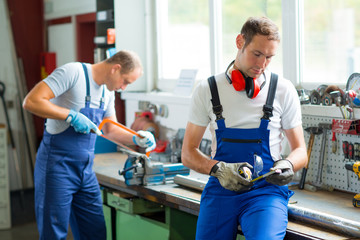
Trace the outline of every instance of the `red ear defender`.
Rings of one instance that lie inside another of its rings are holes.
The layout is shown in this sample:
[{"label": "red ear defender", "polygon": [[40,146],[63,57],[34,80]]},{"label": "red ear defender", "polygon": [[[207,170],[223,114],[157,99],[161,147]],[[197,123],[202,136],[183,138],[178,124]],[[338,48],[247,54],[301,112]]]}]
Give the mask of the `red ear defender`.
[{"label": "red ear defender", "polygon": [[260,87],[255,79],[249,77],[245,79],[246,83],[246,92],[248,97],[252,99],[256,97],[260,91],[261,87]]},{"label": "red ear defender", "polygon": [[226,70],[225,72],[225,76],[229,83],[233,85],[234,89],[237,91],[241,91],[246,90],[247,97],[252,99],[256,97],[265,83],[265,81],[263,82],[261,86],[259,86],[257,80],[250,77],[245,77],[241,71],[237,69],[234,69],[231,73],[231,79],[228,74],[230,67],[234,65],[235,60],[233,60],[229,65]]},{"label": "red ear defender", "polygon": [[254,83],[255,83],[254,86],[254,93],[252,99],[256,97],[260,91],[261,90],[261,86],[259,86],[257,81],[255,80],[257,79],[253,79]]},{"label": "red ear defender", "polygon": [[248,97],[252,99],[256,97],[260,91],[260,87],[255,79],[248,77],[245,79],[243,75],[239,70],[235,69],[231,72],[231,78],[233,86],[236,91],[241,91],[246,90],[246,93]]},{"label": "red ear defender", "polygon": [[245,80],[242,74],[239,70],[234,69],[231,73],[231,78],[233,86],[234,87],[236,91],[243,91],[245,88],[245,84],[246,86]]}]

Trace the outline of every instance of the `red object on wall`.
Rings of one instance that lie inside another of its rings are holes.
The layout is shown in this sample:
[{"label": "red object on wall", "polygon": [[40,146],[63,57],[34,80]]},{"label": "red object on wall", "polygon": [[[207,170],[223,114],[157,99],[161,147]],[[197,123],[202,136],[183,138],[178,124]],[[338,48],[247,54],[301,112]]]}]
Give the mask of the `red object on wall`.
[{"label": "red object on wall", "polygon": [[40,60],[41,76],[41,80],[46,78],[47,76],[51,74],[54,69],[55,71],[56,65],[56,53],[54,52],[43,52],[41,53],[40,54]]},{"label": "red object on wall", "polygon": [[354,120],[342,119],[333,119],[332,122],[332,132],[346,134],[356,135],[360,135],[360,120],[358,119]]}]

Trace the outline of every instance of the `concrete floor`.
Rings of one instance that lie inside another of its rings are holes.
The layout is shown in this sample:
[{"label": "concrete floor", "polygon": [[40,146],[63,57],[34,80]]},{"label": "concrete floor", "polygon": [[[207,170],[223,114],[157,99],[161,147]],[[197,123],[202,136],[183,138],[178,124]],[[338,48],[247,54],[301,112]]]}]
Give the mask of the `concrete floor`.
[{"label": "concrete floor", "polygon": [[[3,240],[37,240],[39,239],[39,235],[37,229],[36,222],[31,222],[23,224],[14,226],[10,229],[2,230],[0,230],[0,239]],[[73,237],[70,231],[67,238],[67,240],[73,240]]]},{"label": "concrete floor", "polygon": [[[20,192],[10,192],[11,208],[11,229],[0,229],[0,240],[38,240],[39,238],[35,217],[34,204],[34,189],[26,189],[20,195]],[[73,238],[70,228],[67,239],[68,240],[73,240]]]},{"label": "concrete floor", "polygon": [[35,240],[39,239],[39,235],[37,231],[36,223],[34,222],[30,222],[32,223],[27,223],[20,225],[15,226],[10,229],[2,230],[0,230],[0,239],[3,240],[21,240],[25,239],[30,240]]}]

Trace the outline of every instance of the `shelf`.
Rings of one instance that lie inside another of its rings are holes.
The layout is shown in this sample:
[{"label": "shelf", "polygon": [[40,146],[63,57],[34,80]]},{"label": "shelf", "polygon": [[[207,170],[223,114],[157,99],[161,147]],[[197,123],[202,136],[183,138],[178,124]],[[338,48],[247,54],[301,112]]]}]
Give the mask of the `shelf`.
[{"label": "shelf", "polygon": [[[307,105],[301,105],[302,114],[305,115],[315,116],[326,117],[339,118],[343,118],[340,108],[334,105],[330,106],[315,105],[311,105],[309,104]],[[354,118],[359,120],[360,116],[360,109],[358,108],[354,108],[354,112],[355,114]]]},{"label": "shelf", "polygon": [[96,20],[98,23],[107,22],[114,22],[114,10],[112,9],[107,9],[109,10],[105,10],[97,11],[96,16]]},{"label": "shelf", "polygon": [[97,8],[96,19],[96,35],[93,40],[96,47],[94,51],[94,58],[95,62],[99,62],[106,59],[106,50],[110,48],[114,48],[115,44],[113,40],[109,42],[114,44],[108,44],[108,33],[108,29],[113,29],[115,24],[114,23],[114,4],[113,0],[97,0],[96,3]]},{"label": "shelf", "polygon": [[127,100],[148,101],[160,103],[167,103],[167,104],[171,103],[181,105],[190,105],[191,100],[191,96],[181,96],[168,92],[147,93],[141,92],[133,92],[126,91],[122,92],[121,97],[123,100]]}]

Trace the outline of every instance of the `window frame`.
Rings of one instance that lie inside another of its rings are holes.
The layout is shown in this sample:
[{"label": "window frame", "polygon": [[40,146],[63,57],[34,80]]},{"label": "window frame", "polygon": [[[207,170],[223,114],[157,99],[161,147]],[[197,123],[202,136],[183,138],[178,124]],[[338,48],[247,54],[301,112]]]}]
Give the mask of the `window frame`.
[{"label": "window frame", "polygon": [[[303,0],[282,0],[281,4],[282,14],[282,25],[283,30],[282,35],[281,42],[283,49],[283,76],[290,81],[296,86],[301,86],[302,82],[303,52],[303,24],[301,24],[303,19],[303,8],[304,4]],[[222,9],[221,0],[209,0],[209,13],[210,45],[210,69],[212,75],[223,71],[220,66],[222,38],[219,37],[222,31]],[[163,86],[161,90],[170,91],[175,85],[177,79],[162,79],[158,76],[161,70],[160,39],[159,34],[161,34],[160,24],[161,20],[159,13],[160,4],[161,4],[163,0],[155,0],[153,3],[156,10],[154,15],[155,21],[155,51],[158,60],[154,67],[156,68],[155,73],[155,87]],[[316,83],[307,83],[304,85],[313,87],[319,85]]]}]

